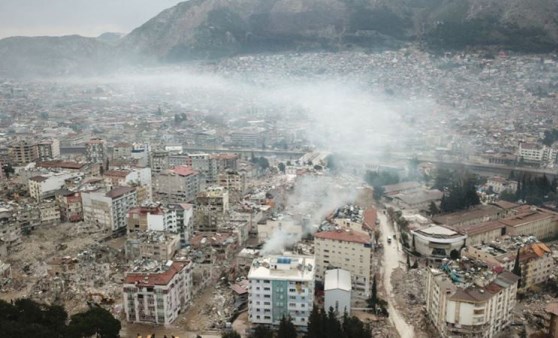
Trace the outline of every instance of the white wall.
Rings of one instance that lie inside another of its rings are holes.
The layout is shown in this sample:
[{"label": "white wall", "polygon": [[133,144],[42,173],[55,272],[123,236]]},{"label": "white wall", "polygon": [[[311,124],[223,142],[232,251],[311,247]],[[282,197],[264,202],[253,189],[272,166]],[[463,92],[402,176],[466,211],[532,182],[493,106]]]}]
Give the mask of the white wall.
[{"label": "white wall", "polygon": [[338,289],[325,290],[324,305],[325,312],[329,311],[329,307],[333,307],[333,309],[338,311],[338,315],[342,316],[346,310],[350,316],[351,310],[351,292],[349,291]]}]

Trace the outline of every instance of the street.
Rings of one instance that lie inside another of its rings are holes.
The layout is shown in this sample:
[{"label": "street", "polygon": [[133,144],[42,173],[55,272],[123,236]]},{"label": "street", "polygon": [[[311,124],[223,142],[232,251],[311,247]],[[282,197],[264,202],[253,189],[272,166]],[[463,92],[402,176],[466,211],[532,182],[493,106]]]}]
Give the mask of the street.
[{"label": "street", "polygon": [[394,305],[396,304],[392,291],[391,277],[393,270],[399,266],[400,262],[405,262],[405,258],[399,242],[399,234],[397,234],[397,240],[392,240],[391,244],[387,243],[388,236],[389,237],[393,238],[394,232],[393,228],[388,223],[387,216],[383,214],[383,210],[378,209],[378,218],[380,221],[380,229],[382,233],[382,242],[384,246],[383,265],[384,286],[388,296],[387,300],[388,304],[389,316],[401,338],[414,338],[414,332],[413,327],[406,322]]}]

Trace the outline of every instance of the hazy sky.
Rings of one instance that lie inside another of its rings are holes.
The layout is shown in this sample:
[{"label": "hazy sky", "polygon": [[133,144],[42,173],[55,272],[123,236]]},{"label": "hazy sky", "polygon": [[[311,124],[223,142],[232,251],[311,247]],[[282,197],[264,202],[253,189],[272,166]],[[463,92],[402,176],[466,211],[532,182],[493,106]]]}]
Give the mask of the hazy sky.
[{"label": "hazy sky", "polygon": [[0,0],[0,38],[11,36],[29,36],[78,34],[86,36],[97,36],[105,32],[118,32],[127,33],[163,10],[180,2],[180,0]]}]

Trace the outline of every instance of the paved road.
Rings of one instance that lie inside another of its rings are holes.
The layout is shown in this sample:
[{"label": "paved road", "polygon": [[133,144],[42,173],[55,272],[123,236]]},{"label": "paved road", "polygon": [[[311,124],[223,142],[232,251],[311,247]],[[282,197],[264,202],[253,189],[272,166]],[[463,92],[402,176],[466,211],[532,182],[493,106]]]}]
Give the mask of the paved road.
[{"label": "paved road", "polygon": [[[396,328],[401,338],[414,338],[414,331],[412,326],[407,323],[400,313],[395,307],[396,303],[393,294],[391,280],[392,271],[399,266],[401,262],[405,262],[403,252],[399,242],[393,239],[391,244],[386,243],[388,236],[393,238],[394,232],[393,228],[388,225],[387,219],[382,210],[378,210],[378,217],[380,221],[380,227],[382,234],[382,239],[384,247],[383,263],[384,275],[384,285],[388,295],[389,317]],[[396,235],[399,239],[399,234]]]}]

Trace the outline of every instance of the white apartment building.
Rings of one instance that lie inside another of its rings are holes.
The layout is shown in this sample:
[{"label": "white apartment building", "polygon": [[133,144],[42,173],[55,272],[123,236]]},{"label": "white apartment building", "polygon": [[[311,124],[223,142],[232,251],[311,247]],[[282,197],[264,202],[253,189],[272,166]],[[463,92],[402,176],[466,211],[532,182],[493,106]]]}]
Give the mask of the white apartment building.
[{"label": "white apartment building", "polygon": [[46,197],[50,194],[54,194],[55,191],[61,189],[64,185],[66,180],[72,178],[80,176],[75,173],[62,172],[60,173],[51,173],[46,175],[42,175],[36,176],[29,178],[28,183],[29,195],[37,201],[39,201]]},{"label": "white apartment building", "polygon": [[129,210],[137,204],[137,198],[135,189],[130,187],[118,187],[106,193],[96,191],[94,192],[82,192],[82,200],[84,221],[90,224],[96,224],[107,232],[125,231],[127,224],[127,215]]},{"label": "white apartment building", "polygon": [[151,168],[148,167],[144,168],[134,168],[115,170],[111,170],[104,173],[104,179],[108,187],[110,188],[118,186],[142,186],[146,188],[147,194],[147,199],[152,201],[152,181]]},{"label": "white apartment building", "polygon": [[371,257],[372,253],[371,242],[371,238],[367,233],[349,229],[343,229],[344,230],[327,231],[315,233],[314,238],[314,246],[316,261],[316,279],[320,281],[324,281],[326,271],[332,269],[342,269],[350,272],[352,281],[352,287],[356,294],[361,297],[369,297],[371,290]]},{"label": "white apartment building", "polygon": [[38,143],[37,146],[38,156],[38,160],[43,161],[56,159],[60,157],[60,141],[56,139],[47,139],[49,140],[44,140]]},{"label": "white apartment building", "polygon": [[136,265],[131,271],[126,274],[123,287],[123,303],[127,321],[131,322],[146,323],[161,325],[169,325],[177,318],[179,313],[188,307],[192,298],[192,263],[187,261],[169,261],[163,264],[156,261],[149,261],[143,260],[140,265]]},{"label": "white apartment building", "polygon": [[255,325],[277,326],[283,317],[290,317],[295,326],[304,331],[308,324],[309,316],[313,306],[315,275],[315,261],[313,257],[307,256],[265,256],[267,257],[256,258],[253,262],[248,275],[250,285],[249,290],[248,313],[250,322]]},{"label": "white apartment building", "polygon": [[440,337],[468,337],[491,338],[495,336],[511,323],[513,309],[516,302],[517,285],[519,277],[508,271],[497,274],[470,260],[466,261],[463,260],[459,263],[447,262],[442,265],[440,269],[428,269],[426,291],[426,307],[429,318],[437,329]]},{"label": "white apartment building", "polygon": [[218,162],[215,157],[208,154],[191,154],[189,155],[191,162],[192,168],[205,176],[207,183],[215,183],[218,178]]},{"label": "white apartment building", "polygon": [[520,160],[522,159],[527,162],[538,162],[536,163],[544,162],[548,162],[553,163],[557,160],[558,150],[553,148],[542,145],[530,143],[520,143],[518,151],[518,156]]}]

